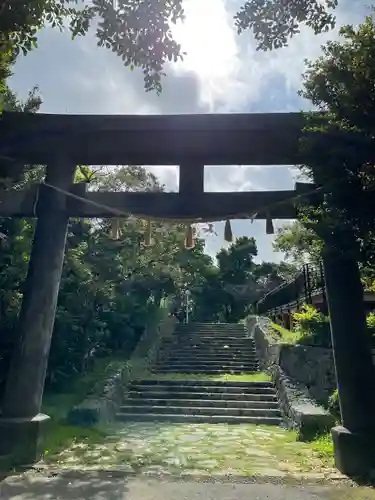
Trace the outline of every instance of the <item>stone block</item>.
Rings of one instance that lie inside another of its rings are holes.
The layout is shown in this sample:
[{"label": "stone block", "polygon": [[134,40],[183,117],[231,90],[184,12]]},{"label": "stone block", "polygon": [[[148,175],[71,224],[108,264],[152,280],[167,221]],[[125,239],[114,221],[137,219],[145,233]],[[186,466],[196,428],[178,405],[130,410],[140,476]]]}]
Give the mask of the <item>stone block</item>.
[{"label": "stone block", "polygon": [[308,440],[315,437],[315,436],[329,431],[335,423],[333,416],[322,407],[311,402],[305,402],[301,404],[295,404],[293,409],[294,413],[294,418],[298,425],[299,431],[299,439],[304,440]]},{"label": "stone block", "polygon": [[333,428],[331,432],[334,446],[334,453],[335,465],[340,472],[349,476],[356,477],[363,477],[371,475],[375,469],[375,431],[352,432],[343,426],[338,426]]},{"label": "stone block", "polygon": [[44,437],[47,426],[51,418],[44,414],[39,414],[34,417],[26,418],[0,418],[0,456],[9,457],[9,465],[13,466],[20,465],[26,465],[34,463],[40,459],[44,451]]},{"label": "stone block", "polygon": [[287,423],[292,427],[298,430],[300,440],[308,440],[320,433],[330,430],[334,424],[334,418],[330,413],[311,399],[307,390],[303,385],[292,382],[290,378],[283,372],[279,366],[274,366],[272,370],[272,374],[283,415]]},{"label": "stone block", "polygon": [[279,364],[283,371],[294,380],[304,385],[311,396],[321,403],[326,404],[330,396],[336,388],[336,381],[332,350],[327,348],[323,348],[314,346],[298,345],[282,345],[280,351]]},{"label": "stone block", "polygon": [[102,418],[102,406],[99,401],[89,401],[85,400],[82,404],[78,405],[70,410],[67,415],[66,420],[69,425],[85,427],[95,426]]}]

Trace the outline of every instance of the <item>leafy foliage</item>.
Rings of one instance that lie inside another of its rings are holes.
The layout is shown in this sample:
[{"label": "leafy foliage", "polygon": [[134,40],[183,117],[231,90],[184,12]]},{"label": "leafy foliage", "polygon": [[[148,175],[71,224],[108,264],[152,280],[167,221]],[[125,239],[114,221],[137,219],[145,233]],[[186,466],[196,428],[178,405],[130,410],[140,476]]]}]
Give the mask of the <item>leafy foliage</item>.
[{"label": "leafy foliage", "polygon": [[251,0],[247,0],[235,17],[236,24],[239,34],[248,28],[252,30],[258,43],[258,49],[265,50],[276,49],[287,45],[290,38],[300,32],[300,25],[305,25],[312,29],[315,34],[332,29],[335,25],[335,19],[331,11],[337,6],[337,0]]},{"label": "leafy foliage", "polygon": [[285,225],[278,229],[273,244],[274,251],[280,251],[285,253],[285,258],[293,263],[295,266],[300,267],[306,263],[317,263],[321,260],[322,242],[318,235],[310,228],[306,227],[301,221],[297,220],[291,224]]},{"label": "leafy foliage", "polygon": [[328,405],[329,410],[334,417],[339,421],[341,421],[341,414],[339,398],[338,390],[336,389],[329,398]]},{"label": "leafy foliage", "polygon": [[[199,268],[200,260],[210,262],[210,258],[204,255],[203,243],[198,241],[195,249],[187,255],[183,245],[185,230],[184,225],[155,223],[153,227],[153,245],[149,247],[144,246],[146,227],[144,222],[130,216],[122,219],[120,225],[121,237],[119,241],[112,240],[110,220],[70,220],[66,251],[47,377],[47,387],[62,388],[76,375],[90,368],[94,359],[108,354],[121,353],[126,357],[132,352],[146,325],[153,321],[160,306],[178,296],[183,286],[192,286],[200,282]],[[33,224],[27,221],[5,219],[0,221],[0,230],[5,236],[0,257],[0,281],[4,292],[0,297],[3,335],[11,340],[15,338],[17,317],[22,297],[22,288],[27,269],[33,232]],[[145,190],[163,190],[154,176],[139,167],[126,167],[117,169],[109,175],[97,171],[91,185],[93,189],[110,189],[112,185],[116,189]]]},{"label": "leafy foliage", "polygon": [[325,316],[313,306],[305,304],[302,309],[302,312],[297,312],[293,313],[293,323],[295,332],[300,335],[297,343],[307,345],[323,347],[331,347],[331,339],[329,318]]},{"label": "leafy foliage", "polygon": [[170,26],[183,16],[182,0],[170,0],[163,2],[152,0],[141,2],[137,0],[119,0],[115,2],[104,0],[94,0],[89,4],[83,1],[73,0],[30,0],[26,2],[13,2],[9,0],[2,0],[0,4],[0,27],[2,51],[9,52],[13,60],[21,52],[25,55],[31,50],[37,47],[37,34],[46,24],[61,29],[67,23],[73,38],[86,34],[90,26],[95,25],[98,46],[109,49],[116,53],[130,69],[139,68],[143,71],[146,91],[152,90],[161,91],[161,79],[163,67],[166,62],[182,58],[181,46],[172,38]]},{"label": "leafy foliage", "polygon": [[[121,58],[125,66],[132,70],[138,67],[143,73],[145,90],[161,92],[165,63],[182,59],[184,55],[181,45],[173,38],[171,26],[185,17],[181,0],[167,0],[162,2],[158,0],[94,0],[88,3],[83,0],[29,0],[25,2],[6,0],[0,0],[0,42],[1,46],[0,69],[0,81],[5,79],[9,74],[9,67],[20,53],[26,54],[38,46],[38,33],[45,25],[60,29],[68,26],[73,38],[85,35],[91,27],[95,29],[98,46],[111,50]],[[331,12],[336,6],[338,0],[288,0],[248,0],[235,16],[234,21],[239,33],[250,28],[253,32],[259,49],[264,50],[285,46],[290,38],[299,32],[299,26],[304,24],[313,29],[316,34],[334,27],[335,20]]]},{"label": "leafy foliage", "polygon": [[284,281],[293,267],[283,263],[278,264],[264,262],[260,264],[256,264],[253,259],[258,254],[254,238],[240,237],[226,249],[222,249],[217,255],[217,267],[208,262],[199,270],[202,280],[198,286],[192,288],[192,293],[194,304],[193,318],[199,321],[219,321],[236,322],[246,317],[252,308],[252,304],[268,291],[274,288]]},{"label": "leafy foliage", "polygon": [[374,312],[370,312],[367,316],[366,321],[367,327],[370,333],[372,338],[375,339],[375,314]]},{"label": "leafy foliage", "polygon": [[341,40],[329,42],[323,47],[323,55],[315,61],[307,63],[307,70],[304,76],[304,88],[300,94],[327,113],[314,118],[308,117],[306,129],[310,134],[302,142],[302,148],[306,159],[304,170],[316,183],[324,189],[324,197],[316,201],[315,207],[308,210],[304,220],[327,240],[347,252],[353,252],[359,260],[364,263],[373,261],[373,235],[374,225],[372,203],[375,182],[374,171],[375,158],[373,145],[374,125],[373,113],[374,103],[375,74],[373,62],[375,54],[375,27],[373,19],[369,17],[356,31],[351,25],[340,29]]}]

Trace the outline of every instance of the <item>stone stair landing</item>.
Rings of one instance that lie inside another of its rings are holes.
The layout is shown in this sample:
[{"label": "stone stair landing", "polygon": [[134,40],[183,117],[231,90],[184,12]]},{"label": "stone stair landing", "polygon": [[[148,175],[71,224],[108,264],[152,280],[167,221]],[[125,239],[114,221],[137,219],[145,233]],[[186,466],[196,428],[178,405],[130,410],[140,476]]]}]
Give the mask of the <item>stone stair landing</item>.
[{"label": "stone stair landing", "polygon": [[130,384],[127,396],[117,415],[118,420],[190,422],[281,424],[281,414],[274,387],[271,382],[251,382],[223,381],[219,379],[224,375],[231,374],[235,375],[255,373],[259,371],[259,365],[253,340],[249,338],[243,325],[231,324],[215,324],[193,323],[178,326],[171,341],[166,342],[162,347],[158,361],[153,368],[156,378],[136,381]]}]

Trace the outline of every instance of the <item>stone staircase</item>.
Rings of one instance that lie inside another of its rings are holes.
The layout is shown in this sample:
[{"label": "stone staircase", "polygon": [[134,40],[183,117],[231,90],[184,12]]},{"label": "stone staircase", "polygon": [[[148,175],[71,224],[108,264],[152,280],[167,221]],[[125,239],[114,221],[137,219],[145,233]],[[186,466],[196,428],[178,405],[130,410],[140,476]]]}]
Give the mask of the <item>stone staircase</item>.
[{"label": "stone staircase", "polygon": [[117,414],[119,420],[191,422],[281,424],[282,418],[273,383],[267,382],[245,382],[214,380],[222,375],[252,373],[260,370],[253,340],[248,338],[244,326],[235,324],[214,324],[194,323],[187,325],[178,325],[172,339],[162,346],[158,360],[154,367],[154,374],[160,374],[161,379],[147,379],[132,382],[128,388],[127,398]]}]

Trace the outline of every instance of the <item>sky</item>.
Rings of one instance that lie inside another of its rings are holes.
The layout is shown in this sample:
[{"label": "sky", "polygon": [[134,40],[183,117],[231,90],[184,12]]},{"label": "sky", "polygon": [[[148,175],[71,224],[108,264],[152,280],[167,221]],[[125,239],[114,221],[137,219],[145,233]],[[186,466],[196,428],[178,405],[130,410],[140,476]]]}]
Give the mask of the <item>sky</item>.
[{"label": "sky", "polygon": [[[39,35],[39,48],[17,61],[10,82],[11,87],[22,99],[34,85],[38,85],[43,101],[41,112],[49,113],[94,114],[147,114],[289,112],[309,109],[309,104],[296,94],[301,87],[304,59],[315,60],[321,53],[321,44],[338,37],[337,30],[316,37],[308,28],[292,39],[288,47],[270,52],[256,51],[256,45],[250,31],[238,36],[233,21],[233,15],[243,2],[236,0],[185,0],[186,20],[173,28],[175,36],[187,53],[183,62],[167,65],[162,94],[144,93],[142,73],[124,67],[120,58],[107,49],[97,47],[93,30],[84,37],[72,41],[69,33],[46,27]],[[205,191],[242,191],[284,189],[293,189],[298,170],[292,166],[213,166],[205,168]],[[265,234],[265,221],[232,221],[233,237],[254,236],[258,247],[258,261],[280,261],[284,255],[273,251],[272,244],[274,236]],[[337,13],[337,25],[361,23],[370,11],[365,0],[341,0]],[[178,167],[159,166],[150,168],[165,186],[167,191],[176,191],[178,187]],[[206,250],[211,256],[228,243],[223,239],[224,223],[216,223],[215,227],[217,235],[206,236]],[[275,230],[286,221],[274,221]]]}]

